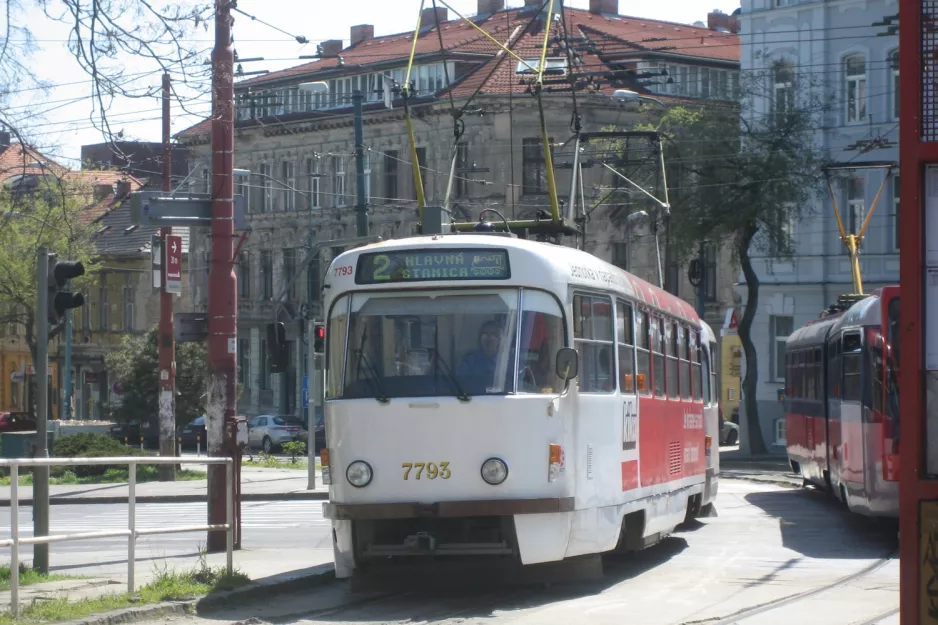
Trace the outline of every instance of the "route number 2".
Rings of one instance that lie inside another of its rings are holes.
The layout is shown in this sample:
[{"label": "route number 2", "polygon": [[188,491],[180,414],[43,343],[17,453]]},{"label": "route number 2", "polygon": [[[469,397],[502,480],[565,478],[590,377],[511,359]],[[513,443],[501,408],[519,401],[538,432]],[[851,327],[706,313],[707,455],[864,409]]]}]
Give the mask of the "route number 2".
[{"label": "route number 2", "polygon": [[438,477],[445,480],[451,478],[451,471],[449,467],[449,462],[442,462],[438,464],[432,462],[426,463],[420,462],[414,463],[406,462],[401,465],[405,470],[403,479],[408,480],[412,471],[416,471],[415,475],[415,479],[419,480],[426,470],[426,478],[432,480]]}]

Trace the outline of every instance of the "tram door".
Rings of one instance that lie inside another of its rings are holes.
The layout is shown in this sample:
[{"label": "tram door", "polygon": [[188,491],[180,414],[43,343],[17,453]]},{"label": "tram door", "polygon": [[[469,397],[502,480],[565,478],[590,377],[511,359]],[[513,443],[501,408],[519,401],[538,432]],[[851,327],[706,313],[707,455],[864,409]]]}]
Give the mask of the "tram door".
[{"label": "tram door", "polygon": [[622,300],[616,300],[616,341],[620,378],[620,389],[622,424],[622,490],[636,489],[639,484],[639,405],[637,393],[634,311],[630,304]]}]

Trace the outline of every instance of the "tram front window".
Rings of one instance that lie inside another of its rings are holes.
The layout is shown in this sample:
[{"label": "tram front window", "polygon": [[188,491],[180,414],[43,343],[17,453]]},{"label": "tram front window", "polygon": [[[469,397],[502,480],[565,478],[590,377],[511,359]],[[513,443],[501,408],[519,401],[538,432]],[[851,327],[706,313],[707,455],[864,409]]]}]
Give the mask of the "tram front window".
[{"label": "tram front window", "polygon": [[[351,296],[347,346],[343,366],[330,358],[330,386],[334,397],[387,399],[398,397],[454,396],[467,399],[471,396],[516,393],[515,380],[520,392],[551,392],[557,385],[551,365],[556,350],[563,346],[563,325],[559,305],[546,293],[525,292],[520,338],[517,333],[520,292],[511,288],[475,292],[361,293]],[[348,300],[343,298],[336,307],[349,306]],[[519,338],[521,361],[516,355]],[[336,332],[344,331],[337,322]]]}]

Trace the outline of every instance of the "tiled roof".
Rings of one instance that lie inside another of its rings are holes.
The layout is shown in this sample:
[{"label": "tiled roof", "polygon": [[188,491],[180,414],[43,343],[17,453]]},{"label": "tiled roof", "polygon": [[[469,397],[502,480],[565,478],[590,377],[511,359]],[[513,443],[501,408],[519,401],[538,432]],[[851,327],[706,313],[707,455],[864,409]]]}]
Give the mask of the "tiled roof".
[{"label": "tiled roof", "polygon": [[[565,18],[571,36],[588,38],[594,46],[590,51],[581,52],[586,70],[599,71],[607,67],[602,59],[664,55],[733,63],[739,63],[739,35],[690,25],[632,17],[597,15],[583,9],[566,9]],[[490,58],[452,88],[456,97],[467,97],[478,89],[483,94],[523,94],[525,89],[515,74],[516,60],[504,53],[498,54],[500,48],[464,20],[456,19],[441,23],[443,46],[450,58],[472,59],[473,55]],[[343,62],[341,67],[337,58],[327,58],[238,82],[235,88],[273,86],[304,76],[326,73],[333,74],[343,68],[353,72],[374,66],[406,61],[411,51],[413,31],[365,40],[341,51]],[[530,13],[516,7],[501,11],[478,23],[483,30],[502,43],[510,41],[512,50],[522,58],[539,57],[545,33],[531,28]],[[416,47],[416,55],[440,55],[440,41],[435,26],[423,30]],[[210,120],[205,120],[181,132],[177,136],[201,135],[210,131]],[[560,25],[556,22],[551,26],[560,34]]]},{"label": "tiled roof", "polygon": [[18,143],[13,143],[0,149],[0,184],[16,176],[29,175],[39,175],[51,173],[58,176],[64,173],[68,170],[29,146]]},{"label": "tiled roof", "polygon": [[[151,237],[158,233],[159,228],[152,226],[132,226],[130,204],[125,198],[117,198],[112,195],[108,199],[109,207],[95,219],[96,234],[93,239],[97,250],[102,256],[124,256],[151,253]],[[173,234],[182,237],[183,254],[188,253],[189,241],[189,228],[173,228]],[[131,192],[142,189],[142,182],[134,180]]]}]

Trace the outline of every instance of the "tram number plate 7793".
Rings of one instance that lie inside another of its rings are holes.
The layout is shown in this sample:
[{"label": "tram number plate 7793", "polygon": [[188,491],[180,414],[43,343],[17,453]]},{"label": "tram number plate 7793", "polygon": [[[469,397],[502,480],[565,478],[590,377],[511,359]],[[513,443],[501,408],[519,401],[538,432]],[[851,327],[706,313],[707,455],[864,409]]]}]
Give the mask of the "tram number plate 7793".
[{"label": "tram number plate 7793", "polygon": [[449,467],[450,462],[442,462],[438,463],[430,462],[406,462],[401,465],[404,470],[403,480],[409,480],[412,474],[417,481],[424,476],[428,479],[433,480],[438,478],[443,479],[449,479],[451,476],[451,471]]}]

